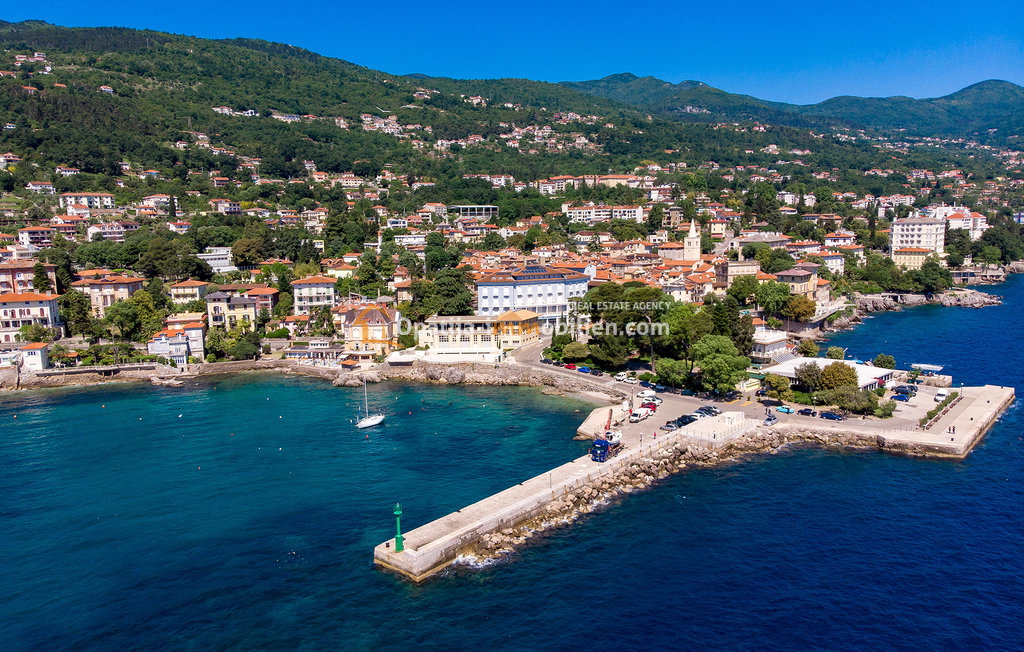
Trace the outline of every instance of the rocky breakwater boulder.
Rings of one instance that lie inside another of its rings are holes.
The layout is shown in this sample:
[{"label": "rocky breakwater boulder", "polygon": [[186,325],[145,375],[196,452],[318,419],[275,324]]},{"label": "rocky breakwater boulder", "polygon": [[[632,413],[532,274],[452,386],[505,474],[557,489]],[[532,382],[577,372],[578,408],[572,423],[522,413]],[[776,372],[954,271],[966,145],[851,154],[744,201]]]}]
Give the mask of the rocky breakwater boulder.
[{"label": "rocky breakwater boulder", "polygon": [[364,381],[368,383],[379,383],[386,379],[385,373],[378,369],[371,369],[363,372],[356,372],[344,373],[335,377],[332,382],[333,386],[340,387],[357,387],[362,385]]},{"label": "rocky breakwater boulder", "polygon": [[1024,261],[1014,261],[1004,266],[1004,272],[1008,274],[1015,273],[1024,273]]},{"label": "rocky breakwater boulder", "polygon": [[954,306],[974,308],[980,308],[995,305],[999,305],[1003,302],[1000,297],[980,291],[967,289],[968,290],[952,290],[944,293],[938,298],[938,302],[945,307]]},{"label": "rocky breakwater boulder", "polygon": [[856,310],[861,313],[870,313],[882,311],[896,311],[902,309],[901,305],[888,296],[878,295],[857,295],[856,300]]},{"label": "rocky breakwater boulder", "polygon": [[[577,378],[520,365],[491,365],[476,363],[465,363],[448,365],[417,361],[413,365],[392,367],[382,366],[375,370],[381,377],[408,381],[447,384],[514,385],[545,387],[547,393],[569,394],[590,391],[599,391],[610,395],[613,400],[620,400],[624,395],[609,388],[587,382],[585,378]],[[340,377],[334,384],[349,384],[348,380]],[[368,377],[368,382],[375,382]],[[357,378],[359,374],[351,374]]]}]

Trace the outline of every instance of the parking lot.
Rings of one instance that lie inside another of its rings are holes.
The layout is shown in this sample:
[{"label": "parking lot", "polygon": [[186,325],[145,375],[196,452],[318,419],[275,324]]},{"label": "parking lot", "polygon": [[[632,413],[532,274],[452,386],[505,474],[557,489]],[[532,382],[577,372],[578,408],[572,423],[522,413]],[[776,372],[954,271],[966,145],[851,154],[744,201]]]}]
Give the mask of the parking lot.
[{"label": "parking lot", "polygon": [[[779,402],[755,396],[753,391],[735,393],[726,397],[717,397],[709,394],[687,395],[669,387],[656,394],[666,402],[646,422],[659,428],[668,420],[693,412],[703,405],[713,405],[722,410],[741,411],[751,418],[763,421],[768,415],[774,415],[780,423],[796,423],[820,419],[821,407]],[[892,418],[884,420],[886,426],[899,429],[914,429],[922,417],[937,404],[934,399],[937,388],[919,384],[917,395],[904,402],[898,402]],[[634,377],[628,382],[615,380],[615,376],[604,373],[599,376],[587,373],[587,378],[594,384],[618,391],[628,396],[631,408],[639,405],[636,393],[651,388]],[[545,369],[552,372],[578,376],[583,375],[577,368],[569,369],[539,362],[542,345],[533,345],[517,352],[516,359],[518,363]],[[875,417],[856,415],[845,415],[848,419],[860,421],[882,421]],[[802,415],[797,412],[808,407],[817,414],[813,416]],[[888,401],[894,394],[888,390],[881,401]],[[793,413],[784,412],[788,407]]]}]

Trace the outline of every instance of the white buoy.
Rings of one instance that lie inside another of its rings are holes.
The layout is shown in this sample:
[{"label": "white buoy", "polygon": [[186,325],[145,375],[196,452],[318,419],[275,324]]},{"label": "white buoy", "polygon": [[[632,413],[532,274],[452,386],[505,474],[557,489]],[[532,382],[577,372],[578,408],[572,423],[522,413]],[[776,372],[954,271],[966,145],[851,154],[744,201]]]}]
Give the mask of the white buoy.
[{"label": "white buoy", "polygon": [[178,418],[182,418],[183,414],[179,414],[178,417]]}]

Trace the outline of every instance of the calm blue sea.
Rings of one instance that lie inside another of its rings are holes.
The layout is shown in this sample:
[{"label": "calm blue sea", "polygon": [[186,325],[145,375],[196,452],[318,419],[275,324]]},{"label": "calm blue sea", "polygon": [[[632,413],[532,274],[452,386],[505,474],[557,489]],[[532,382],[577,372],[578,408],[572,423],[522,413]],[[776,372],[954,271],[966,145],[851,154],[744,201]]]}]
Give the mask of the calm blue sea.
[{"label": "calm blue sea", "polygon": [[[362,391],[332,387],[318,380],[242,375],[184,388],[117,387],[7,395],[0,399],[0,643],[5,650],[180,649],[191,650],[568,649],[619,650],[709,647],[739,649],[971,649],[1024,646],[1024,516],[1024,416],[1017,405],[963,462],[926,461],[873,453],[840,453],[803,449],[675,476],[650,491],[629,496],[567,529],[548,533],[509,561],[413,586],[369,567],[373,546],[393,533],[392,503],[401,500],[409,529],[580,454],[586,445],[569,439],[588,406],[526,389],[385,384],[370,387],[371,403],[388,409],[387,427],[366,435],[350,425]],[[923,308],[877,316],[832,340],[860,358],[887,351],[902,363],[939,363],[968,384],[998,381],[1024,391],[1024,355],[1015,342],[1024,303],[1024,277],[991,290],[1006,297],[1004,306],[979,310]]]}]

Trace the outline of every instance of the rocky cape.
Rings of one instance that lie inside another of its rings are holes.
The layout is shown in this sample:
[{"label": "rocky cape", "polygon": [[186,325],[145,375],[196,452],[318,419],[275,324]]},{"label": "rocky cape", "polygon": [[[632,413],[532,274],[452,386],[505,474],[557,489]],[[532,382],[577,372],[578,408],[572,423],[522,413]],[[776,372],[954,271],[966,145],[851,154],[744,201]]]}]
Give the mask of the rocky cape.
[{"label": "rocky cape", "polygon": [[829,326],[828,330],[842,330],[850,328],[863,321],[863,316],[876,312],[889,311],[898,311],[908,308],[931,304],[949,307],[981,308],[989,306],[1001,305],[1002,299],[995,295],[968,288],[957,288],[933,295],[910,293],[855,294],[853,298],[855,309],[852,315],[838,319]]}]

